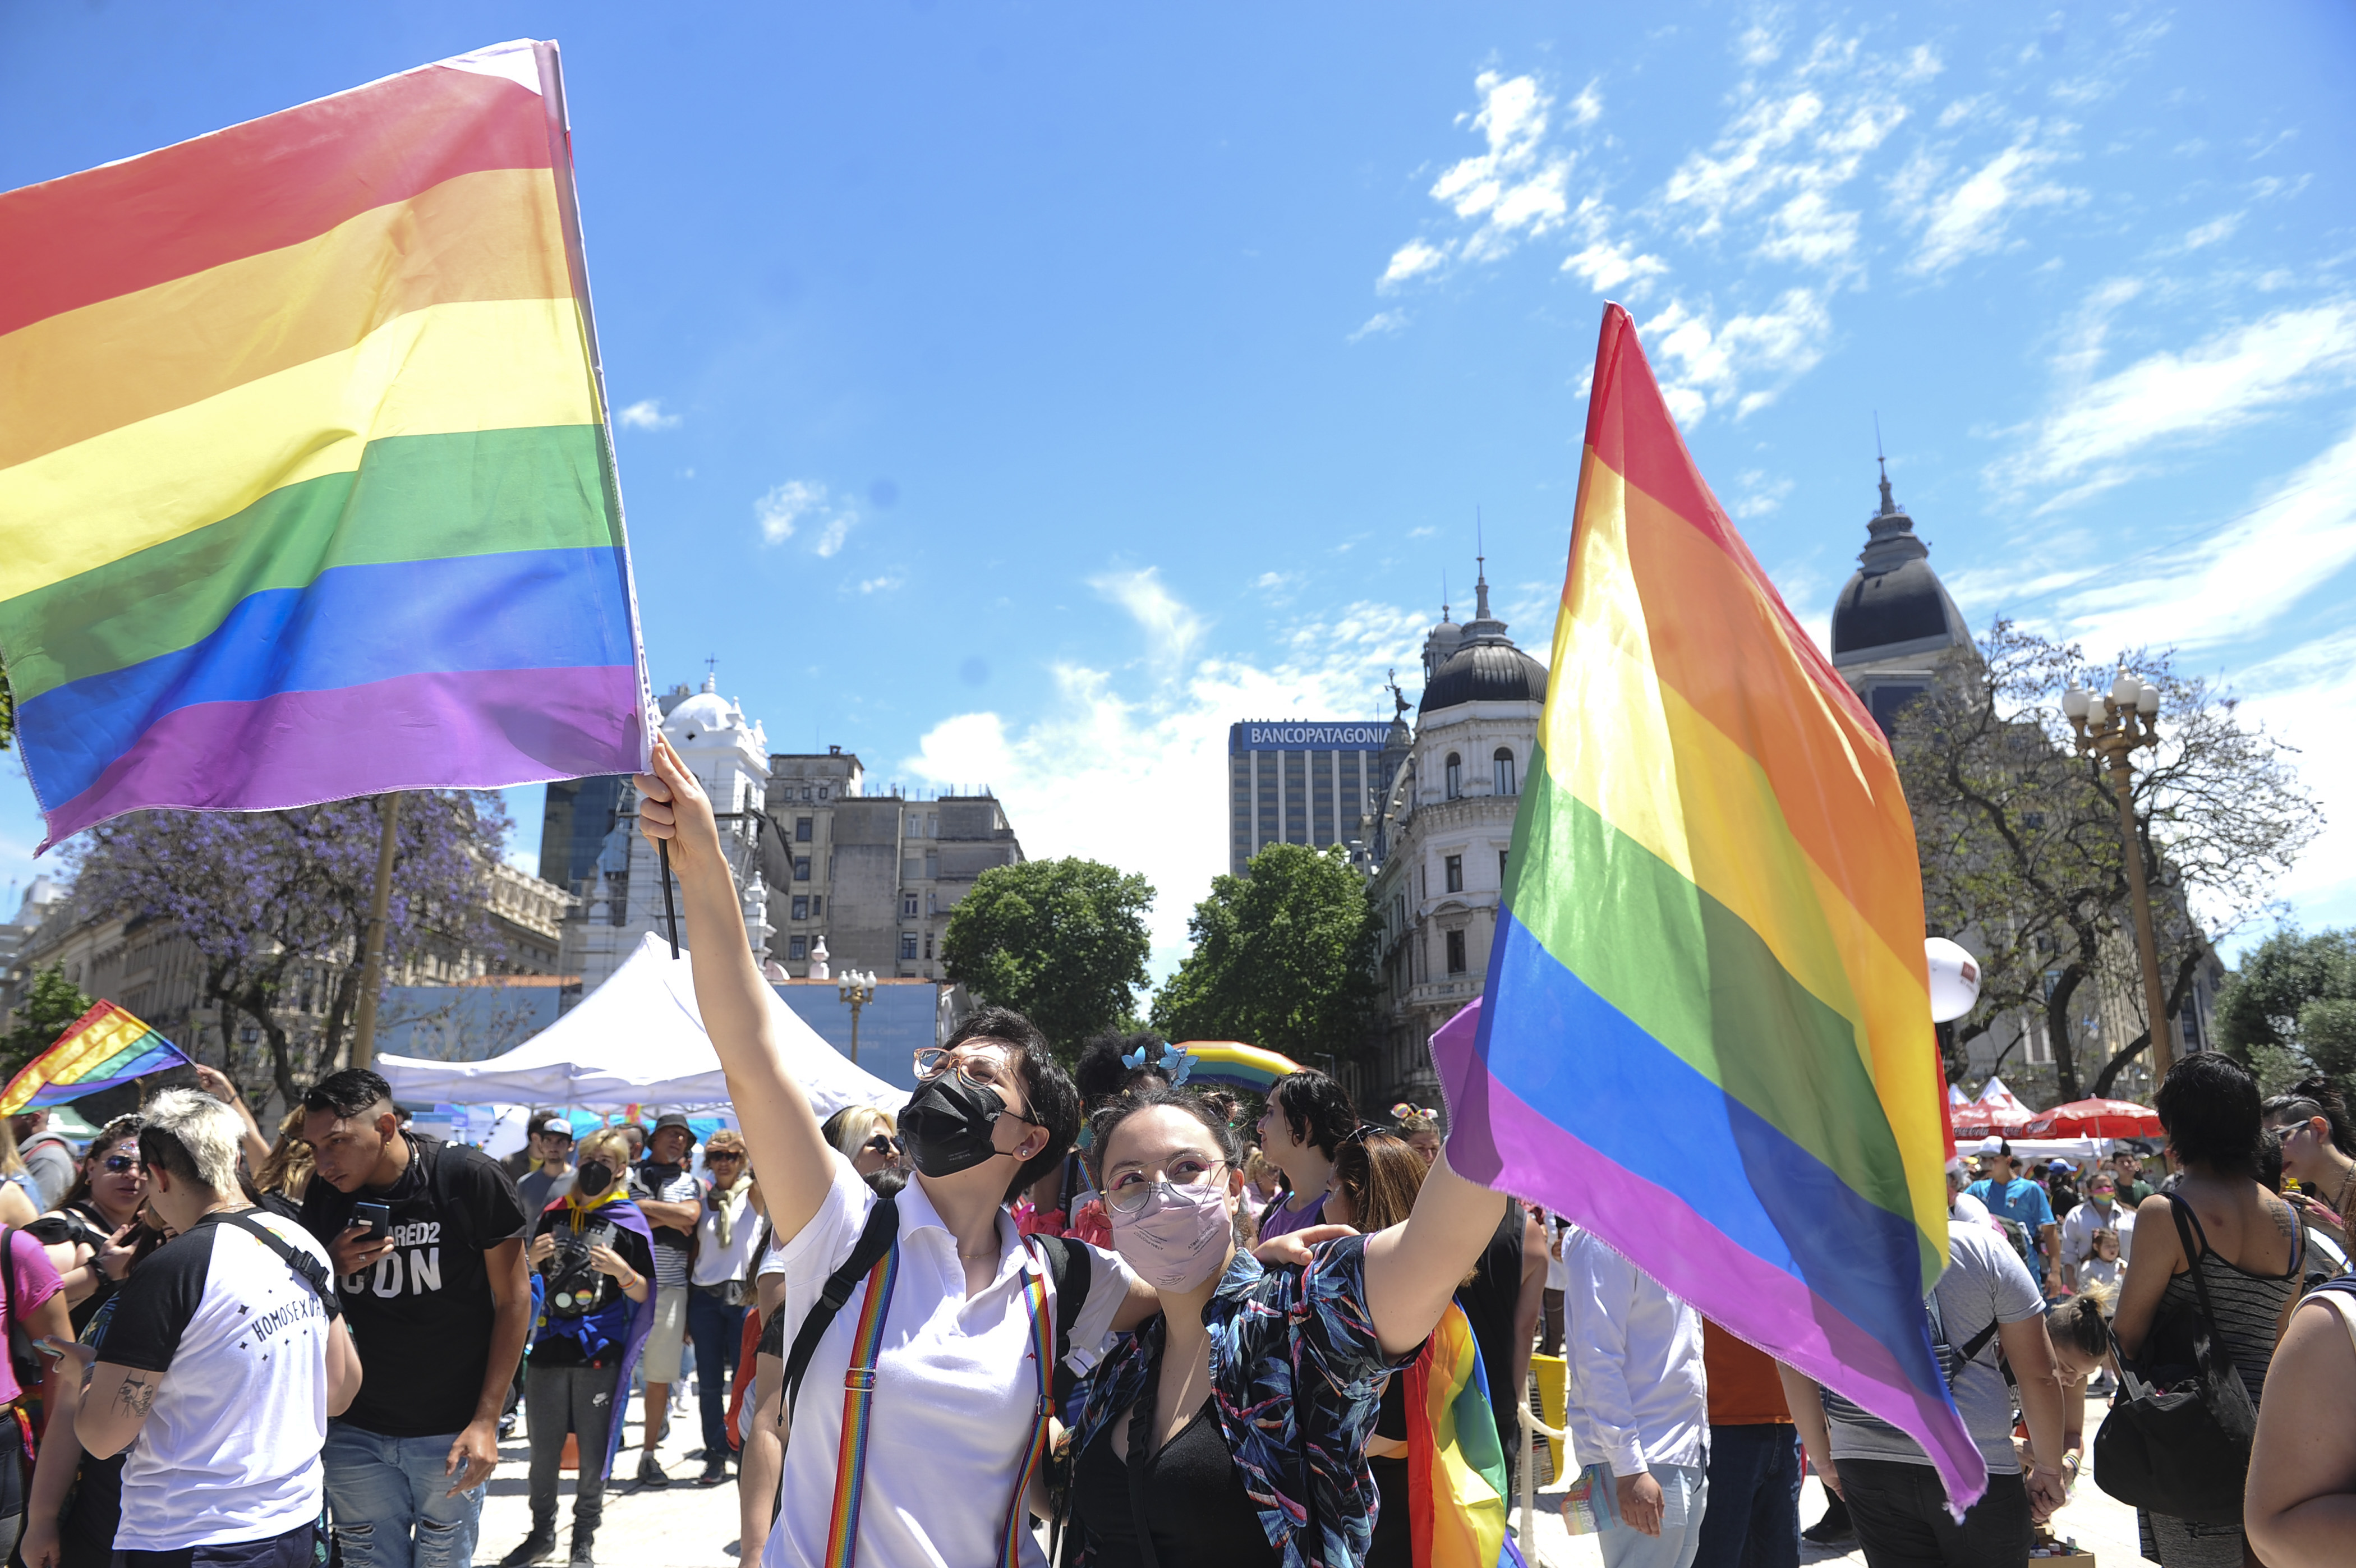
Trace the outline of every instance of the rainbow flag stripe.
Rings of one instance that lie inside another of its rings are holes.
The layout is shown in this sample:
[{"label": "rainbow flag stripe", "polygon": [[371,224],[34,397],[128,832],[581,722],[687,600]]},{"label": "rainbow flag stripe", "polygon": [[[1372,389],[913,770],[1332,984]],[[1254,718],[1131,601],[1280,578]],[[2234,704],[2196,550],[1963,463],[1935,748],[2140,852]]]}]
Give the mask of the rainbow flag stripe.
[{"label": "rainbow flag stripe", "polygon": [[1189,1041],[1173,1045],[1172,1050],[1184,1052],[1193,1065],[1186,1082],[1194,1085],[1213,1083],[1265,1094],[1275,1082],[1299,1069],[1299,1065],[1280,1053],[1237,1041]]},{"label": "rainbow flag stripe", "polygon": [[1506,1530],[1514,1475],[1499,1441],[1476,1339],[1462,1307],[1452,1301],[1408,1374],[1408,1467],[1411,1555],[1414,1568],[1495,1568],[1522,1562]]},{"label": "rainbow flag stripe", "polygon": [[0,1116],[59,1104],[189,1062],[174,1044],[129,1012],[110,1002],[101,1001],[78,1019],[52,1045],[21,1069],[0,1094]]},{"label": "rainbow flag stripe", "polygon": [[258,810],[409,787],[490,787],[639,768],[642,659],[588,297],[555,46],[520,41],[436,64],[128,160],[0,195],[0,652],[16,699],[25,761],[52,841],[104,818],[142,807]]},{"label": "rainbow flag stripe", "polygon": [[1442,1029],[1431,1044],[1451,1111],[1450,1160],[1467,1176],[1537,1200],[1590,1229],[1709,1317],[1905,1430],[1923,1444],[1958,1508],[1980,1493],[1986,1472],[1933,1359],[1922,1297],[1946,1264],[1943,1079],[1930,1021],[1922,908],[1912,823],[1885,737],[1794,618],[1709,491],[1677,432],[1623,309],[1609,306],[1600,337],[1570,552],[1537,750],[1518,811],[1481,1012]]}]

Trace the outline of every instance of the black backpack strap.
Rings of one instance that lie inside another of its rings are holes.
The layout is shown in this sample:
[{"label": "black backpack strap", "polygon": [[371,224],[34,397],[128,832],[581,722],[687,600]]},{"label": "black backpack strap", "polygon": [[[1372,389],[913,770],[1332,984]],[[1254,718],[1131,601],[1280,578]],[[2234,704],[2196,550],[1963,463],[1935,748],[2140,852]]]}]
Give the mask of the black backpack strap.
[{"label": "black backpack strap", "polygon": [[1055,1351],[1057,1367],[1061,1368],[1069,1355],[1072,1328],[1087,1301],[1092,1283],[1093,1266],[1086,1250],[1063,1238],[1042,1234],[1031,1238],[1044,1251],[1055,1289]]},{"label": "black backpack strap", "polygon": [[859,1284],[897,1240],[896,1197],[884,1195],[874,1205],[850,1258],[829,1278],[798,1330],[785,1367],[786,1401],[783,1413],[785,1424],[789,1426],[799,1387],[820,1338]]},{"label": "black backpack strap", "polygon": [[[1996,1335],[1999,1326],[1998,1322],[1993,1318],[1985,1328],[1958,1348],[1959,1357],[1964,1363],[1969,1363],[1975,1360]],[[2007,1368],[2008,1379],[2010,1374]]]},{"label": "black backpack strap", "polygon": [[247,1232],[286,1264],[290,1271],[314,1293],[331,1319],[341,1314],[340,1301],[327,1266],[306,1252],[300,1251],[253,1218],[250,1209],[220,1213],[220,1221]]}]

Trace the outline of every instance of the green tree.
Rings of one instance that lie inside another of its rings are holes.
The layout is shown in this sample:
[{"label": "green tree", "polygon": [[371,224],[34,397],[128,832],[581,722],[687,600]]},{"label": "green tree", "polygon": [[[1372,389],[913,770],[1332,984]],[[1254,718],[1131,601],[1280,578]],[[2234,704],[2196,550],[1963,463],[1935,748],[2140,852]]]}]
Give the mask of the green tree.
[{"label": "green tree", "polygon": [[2221,1047],[2245,1062],[2253,1049],[2262,1046],[2286,1047],[2300,1043],[2302,1013],[2311,1003],[2356,1000],[2356,930],[2327,930],[2309,935],[2290,927],[2272,934],[2253,948],[2222,990],[2216,1002],[2215,1023]]},{"label": "green tree", "polygon": [[1069,1060],[1088,1036],[1114,1027],[1135,1012],[1137,992],[1151,982],[1145,966],[1151,945],[1144,917],[1155,896],[1147,879],[1095,861],[1072,857],[1021,863],[985,870],[953,910],[943,941],[943,972],[988,1003],[1012,1008],[1029,1017]]},{"label": "green tree", "polygon": [[24,1000],[15,1011],[16,1026],[0,1038],[0,1078],[12,1077],[31,1058],[52,1045],[67,1027],[94,1005],[94,1000],[66,978],[61,965],[54,964],[33,974]]},{"label": "green tree", "polygon": [[1153,1000],[1152,1022],[1168,1038],[1236,1038],[1305,1061],[1355,1056],[1364,1043],[1378,998],[1375,961],[1381,930],[1360,875],[1349,865],[1344,850],[1274,843],[1251,858],[1246,875],[1221,875],[1189,919],[1194,949]]}]

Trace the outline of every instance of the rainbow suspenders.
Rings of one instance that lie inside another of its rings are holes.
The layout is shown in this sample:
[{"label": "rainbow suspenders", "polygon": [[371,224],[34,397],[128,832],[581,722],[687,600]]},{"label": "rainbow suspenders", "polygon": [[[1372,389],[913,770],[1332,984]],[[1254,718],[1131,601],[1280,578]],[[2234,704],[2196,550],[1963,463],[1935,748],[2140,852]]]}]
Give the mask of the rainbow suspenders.
[{"label": "rainbow suspenders", "polygon": [[[884,1329],[898,1273],[899,1249],[896,1240],[866,1276],[866,1292],[845,1377],[843,1414],[838,1450],[838,1470],[825,1558],[826,1568],[853,1568],[857,1555],[857,1539],[873,1402]],[[1038,1395],[1023,1464],[1001,1523],[999,1568],[1015,1568],[1027,1519],[1026,1496],[1046,1454],[1055,1343],[1043,1270],[1026,1273],[1025,1292]],[[1026,1256],[1037,1262],[1027,1237],[1023,1241]]]}]

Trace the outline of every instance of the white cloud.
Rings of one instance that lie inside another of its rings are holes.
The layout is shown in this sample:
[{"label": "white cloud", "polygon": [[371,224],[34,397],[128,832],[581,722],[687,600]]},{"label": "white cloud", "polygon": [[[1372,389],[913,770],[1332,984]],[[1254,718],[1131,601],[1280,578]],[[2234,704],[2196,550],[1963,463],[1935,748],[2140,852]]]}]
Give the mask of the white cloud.
[{"label": "white cloud", "polygon": [[1355,343],[1369,336],[1391,334],[1402,329],[1408,322],[1405,311],[1394,309],[1377,313],[1346,337],[1345,341]]},{"label": "white cloud", "polygon": [[2227,328],[2185,353],[2156,352],[2104,379],[2091,379],[2103,321],[2133,290],[2111,284],[2089,306],[2090,325],[2065,345],[2053,411],[2038,424],[2036,437],[2024,454],[1991,468],[1991,478],[2010,489],[2072,485],[2046,505],[2051,508],[2131,478],[2146,452],[2175,451],[2192,442],[2213,438],[2263,416],[2277,405],[2345,382],[2356,371],[2356,300],[2344,299],[2273,313],[2250,323]]},{"label": "white cloud", "polygon": [[1270,570],[1264,572],[1251,581],[1251,586],[1266,592],[1280,592],[1297,586],[1301,580],[1300,574],[1282,573]]},{"label": "white cloud", "polygon": [[1794,488],[1794,481],[1789,478],[1770,476],[1760,470],[1751,470],[1741,474],[1739,478],[1743,493],[1730,510],[1733,518],[1743,520],[1770,514],[1779,510],[1783,500]]},{"label": "white cloud", "polygon": [[812,547],[820,557],[830,557],[840,552],[849,532],[858,521],[854,509],[834,502],[825,484],[803,480],[789,480],[774,487],[754,504],[766,543],[777,544],[792,538],[807,525],[819,530]]},{"label": "white cloud", "polygon": [[1571,102],[1568,108],[1570,122],[1575,125],[1583,126],[1591,124],[1601,118],[1603,107],[1597,82],[1591,80]]},{"label": "white cloud", "polygon": [[905,578],[899,575],[884,575],[860,581],[857,585],[859,592],[863,595],[870,595],[895,590],[905,585]]},{"label": "white cloud", "polygon": [[2083,194],[2042,177],[2041,171],[2061,160],[2059,152],[2033,145],[2034,123],[2021,137],[1939,196],[1931,193],[1944,171],[1935,158],[1920,157],[1892,184],[1902,220],[1922,231],[1921,243],[1906,270],[1922,275],[1937,274],[1973,256],[2003,247],[2012,216],[2030,209],[2074,201]]},{"label": "white cloud", "polygon": [[[1534,74],[1507,77],[1486,70],[1474,80],[1480,107],[1458,119],[1483,137],[1485,150],[1448,166],[1428,192],[1471,231],[1437,244],[1417,238],[1396,250],[1376,285],[1381,292],[1439,270],[1451,262],[1488,262],[1504,258],[1523,241],[1546,234],[1562,224],[1569,212],[1569,182],[1576,154],[1547,145],[1552,99]],[[1568,107],[1572,124],[1589,125],[1601,114],[1601,101],[1591,81]]]},{"label": "white cloud", "polygon": [[1413,240],[1403,245],[1395,252],[1377,284],[1378,289],[1387,289],[1440,267],[1448,258],[1448,249],[1432,246],[1420,240]]},{"label": "white cloud", "polygon": [[2234,683],[2244,697],[2236,715],[2294,745],[2299,753],[2293,759],[2302,782],[2319,799],[2323,830],[2276,889],[2308,928],[2356,923],[2356,689],[2344,675],[2356,661],[2356,630],[2341,630],[2301,644],[2242,672]]},{"label": "white cloud", "polygon": [[2341,439],[2269,490],[2254,506],[2202,540],[2114,565],[2096,584],[2058,601],[2052,618],[2090,648],[2099,650],[2165,643],[2193,650],[2257,636],[2303,597],[2329,585],[2356,557],[2356,425]]},{"label": "white cloud", "polygon": [[656,430],[671,428],[680,424],[683,415],[664,413],[659,400],[641,400],[620,410],[616,418],[625,428]]},{"label": "white cloud", "polygon": [[[932,782],[986,781],[996,789],[1032,858],[1083,854],[1145,874],[1158,893],[1150,918],[1155,976],[1166,976],[1186,951],[1185,920],[1215,875],[1227,871],[1225,766],[1228,725],[1259,716],[1374,717],[1383,712],[1377,690],[1387,667],[1409,665],[1425,618],[1390,606],[1350,605],[1333,618],[1297,628],[1279,658],[1256,663],[1225,657],[1184,655],[1178,670],[1141,694],[1106,671],[1072,663],[1054,667],[1056,697],[1036,722],[1012,722],[996,711],[956,714],[926,732],[905,771]],[[1150,569],[1098,579],[1097,585],[1146,621],[1192,625],[1196,630],[1177,640],[1192,650],[1205,623],[1173,598]]]},{"label": "white cloud", "polygon": [[1104,574],[1089,580],[1089,585],[1127,611],[1147,635],[1151,662],[1165,674],[1174,673],[1183,665],[1208,627],[1203,618],[1178,598],[1161,582],[1158,568]]},{"label": "white cloud", "polygon": [[1588,241],[1585,247],[1566,258],[1560,270],[1580,274],[1598,294],[1620,291],[1624,299],[1641,298],[1653,279],[1667,274],[1668,265],[1659,255],[1633,252],[1633,243],[1613,240],[1609,232],[1613,213],[1595,197],[1584,198],[1572,216],[1574,222]]},{"label": "white cloud", "polygon": [[2244,214],[2238,211],[2225,214],[2190,231],[2183,242],[2186,251],[2199,249],[2228,239],[2240,225]]},{"label": "white cloud", "polygon": [[1738,418],[1769,403],[1789,381],[1810,369],[1823,357],[1831,331],[1830,317],[1821,298],[1807,289],[1787,290],[1770,310],[1737,315],[1715,325],[1707,306],[1697,313],[1677,299],[1641,329],[1673,414],[1684,424],[1697,424],[1711,407],[1734,401]]}]

